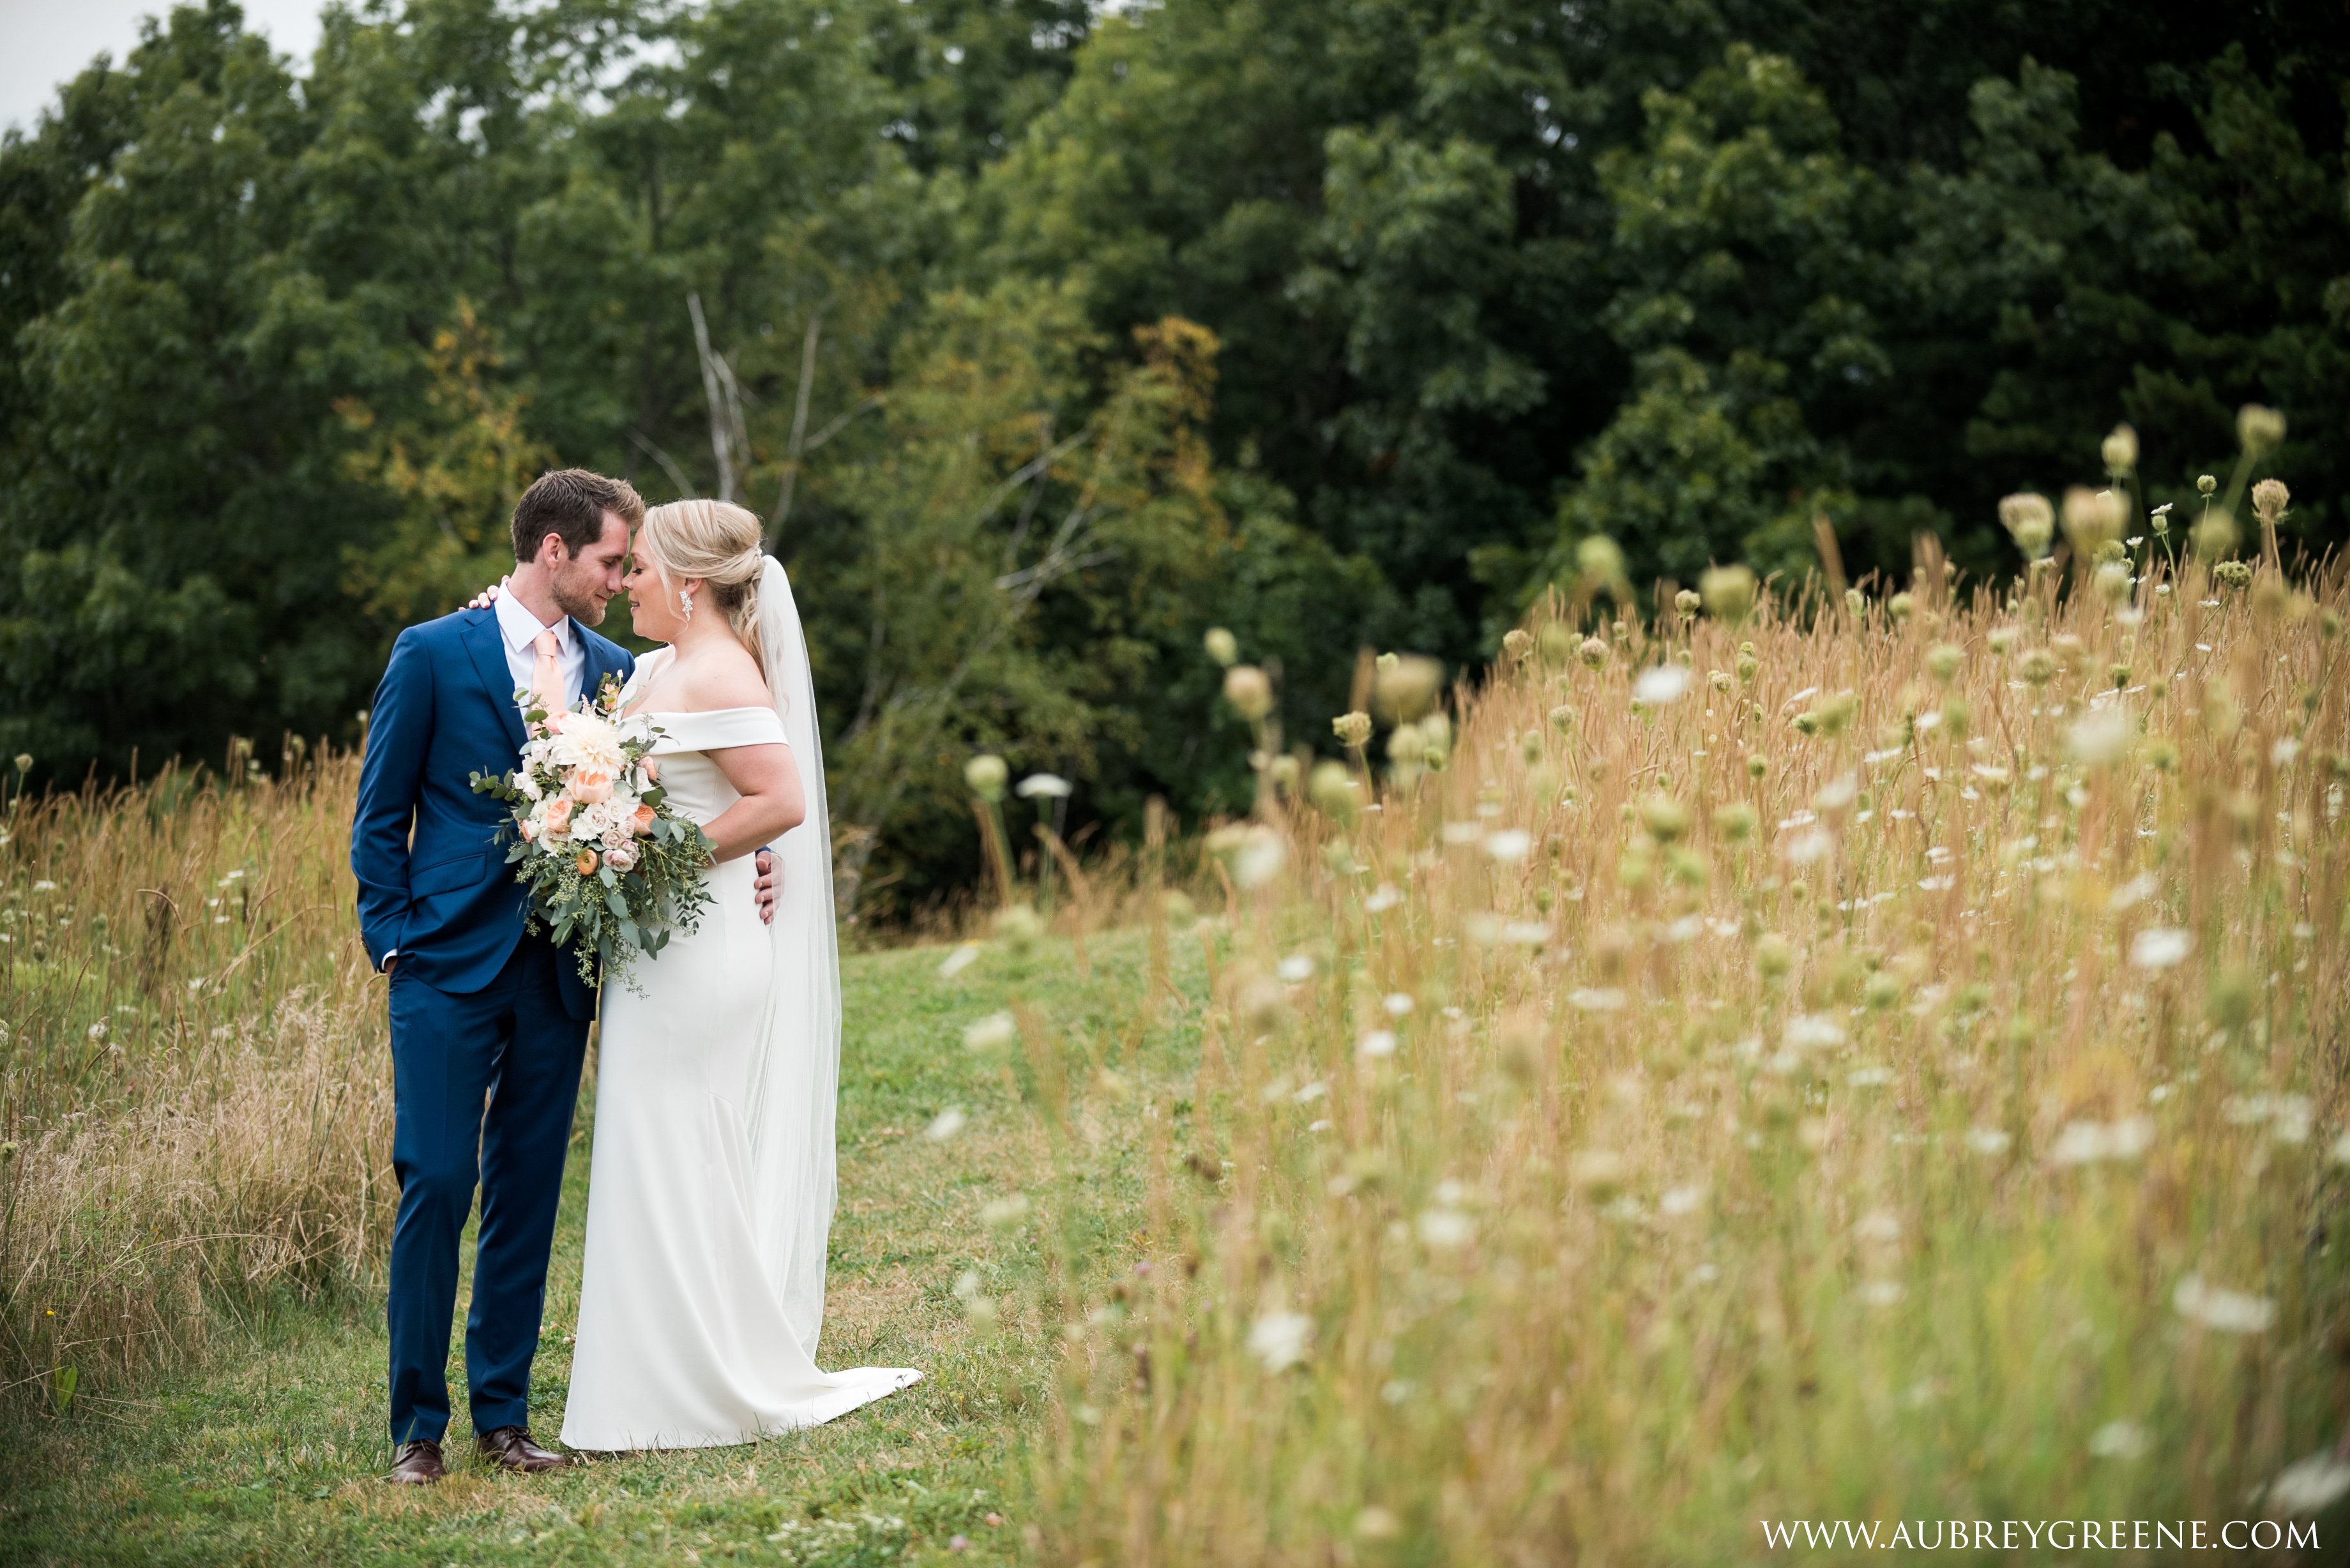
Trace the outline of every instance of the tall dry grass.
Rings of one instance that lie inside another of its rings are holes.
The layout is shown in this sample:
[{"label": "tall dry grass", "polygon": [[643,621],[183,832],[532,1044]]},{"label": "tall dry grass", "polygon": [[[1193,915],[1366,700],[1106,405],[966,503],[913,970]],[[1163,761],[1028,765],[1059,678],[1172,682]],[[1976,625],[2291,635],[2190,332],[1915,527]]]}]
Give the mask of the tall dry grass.
[{"label": "tall dry grass", "polygon": [[[2119,582],[2042,566],[2014,587],[1960,592],[1931,548],[1898,597],[1762,597],[1742,626],[1694,611],[1569,627],[1555,601],[1482,685],[1407,730],[1382,777],[1270,763],[1255,817],[1223,832],[1229,907],[1198,929],[1218,974],[1197,1078],[1054,1088],[1059,1122],[1111,1091],[1141,1096],[1149,1223],[1068,1314],[1068,1373],[1035,1464],[1044,1556],[1076,1563],[1720,1562],[1762,1555],[1762,1519],[1936,1521],[1985,1520],[2236,1519],[2317,1509],[2350,1478],[2329,1456],[2350,1413],[2350,1296],[2332,1229],[2344,1192],[2345,701],[2343,583],[2232,566],[2223,578],[2134,541]],[[1418,708],[1409,663],[1382,676],[1405,720]],[[1050,1208],[1088,1201],[1074,1178],[1045,1199]]]},{"label": "tall dry grass", "polygon": [[382,1010],[355,935],[345,857],[356,762],[288,754],[281,780],[174,770],[134,788],[16,802],[0,845],[0,1381],[16,1401],[104,1397],[130,1372],[201,1347],[212,1325],[284,1290],[311,1294],[364,1278],[385,1244],[395,1196],[389,1163],[391,1116]]}]

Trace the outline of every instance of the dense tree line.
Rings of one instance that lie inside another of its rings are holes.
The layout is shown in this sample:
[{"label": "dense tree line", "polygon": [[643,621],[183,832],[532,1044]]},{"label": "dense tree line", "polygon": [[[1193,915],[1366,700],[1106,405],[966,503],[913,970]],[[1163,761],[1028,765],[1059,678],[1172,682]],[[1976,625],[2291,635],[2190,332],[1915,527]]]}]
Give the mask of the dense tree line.
[{"label": "dense tree line", "polygon": [[297,72],[217,0],[172,12],[121,63],[96,62],[0,161],[0,745],[67,779],[286,731],[349,740],[393,632],[494,576],[511,497],[556,461],[629,473],[650,498],[723,493],[767,515],[815,634],[844,847],[879,903],[927,895],[971,865],[956,771],[978,744],[1079,779],[1078,818],[1130,824],[1152,791],[1192,813],[1237,798],[1241,744],[1198,639],[1214,623],[1281,670],[1291,736],[1326,732],[1365,642],[1474,659],[1592,533],[1616,537],[1642,584],[1731,559],[1800,571],[1826,517],[1852,571],[1900,569],[1919,529],[1981,574],[2013,565],[1992,513],[2001,493],[2094,478],[2097,436],[2131,420],[2157,501],[2230,458],[2239,402],[2285,411],[2290,543],[2315,550],[2341,538],[2350,277],[2344,163],[2350,38],[2316,7],[2001,0],[1180,0],[1104,12],[1077,0],[375,1],[329,12],[317,54]]}]

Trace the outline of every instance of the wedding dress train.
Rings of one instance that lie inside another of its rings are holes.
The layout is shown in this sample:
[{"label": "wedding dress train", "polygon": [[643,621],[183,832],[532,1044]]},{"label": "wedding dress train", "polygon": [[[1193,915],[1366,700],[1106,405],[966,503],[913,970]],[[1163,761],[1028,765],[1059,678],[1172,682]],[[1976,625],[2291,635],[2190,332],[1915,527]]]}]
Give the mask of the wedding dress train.
[{"label": "wedding dress train", "polygon": [[[913,1368],[865,1367],[827,1374],[813,1360],[822,1316],[824,1253],[833,1204],[832,1104],[837,1088],[838,1010],[827,838],[793,844],[824,825],[813,732],[790,736],[777,710],[752,708],[651,715],[665,733],[654,750],[671,806],[704,824],[739,799],[708,751],[791,740],[813,803],[809,821],[785,836],[784,892],[773,929],[758,919],[749,856],[714,867],[700,927],[633,969],[639,992],[620,982],[604,988],[582,1289],[563,1443],[588,1451],[721,1446],[827,1421],[920,1380]],[[639,663],[635,685],[664,659],[666,649]],[[765,597],[783,573],[771,562]]]}]

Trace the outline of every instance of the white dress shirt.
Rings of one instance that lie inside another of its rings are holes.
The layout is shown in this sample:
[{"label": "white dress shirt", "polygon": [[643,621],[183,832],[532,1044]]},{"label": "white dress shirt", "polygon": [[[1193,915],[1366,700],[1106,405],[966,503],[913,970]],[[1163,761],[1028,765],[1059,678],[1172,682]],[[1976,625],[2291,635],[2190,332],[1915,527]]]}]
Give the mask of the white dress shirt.
[{"label": "white dress shirt", "polygon": [[567,707],[576,704],[580,695],[585,662],[585,648],[567,616],[560,616],[553,625],[544,627],[510,590],[500,595],[494,606],[506,658],[517,691],[532,687],[536,667],[536,639],[542,631],[552,631],[558,642],[557,666]]}]

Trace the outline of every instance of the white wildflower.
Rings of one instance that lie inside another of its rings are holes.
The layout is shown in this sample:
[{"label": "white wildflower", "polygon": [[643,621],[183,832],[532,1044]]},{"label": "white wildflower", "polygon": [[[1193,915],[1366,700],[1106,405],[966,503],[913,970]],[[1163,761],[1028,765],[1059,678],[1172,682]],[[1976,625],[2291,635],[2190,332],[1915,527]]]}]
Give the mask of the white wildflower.
[{"label": "white wildflower", "polygon": [[924,1131],[924,1137],[935,1142],[944,1142],[952,1138],[968,1125],[968,1116],[961,1106],[951,1106],[941,1112],[929,1123]]},{"label": "white wildflower", "polygon": [[986,1016],[967,1026],[962,1036],[966,1048],[976,1053],[990,1053],[1008,1047],[1015,1040],[1017,1033],[1016,1023],[1010,1013],[999,1012]]},{"label": "white wildflower", "polygon": [[1525,859],[1531,846],[1531,836],[1525,830],[1510,829],[1494,832],[1483,839],[1483,849],[1492,859],[1503,864],[1515,864]]},{"label": "white wildflower", "polygon": [[1277,1374],[1303,1362],[1308,1355],[1312,1328],[1311,1318],[1295,1312],[1272,1312],[1260,1316],[1252,1326],[1246,1342],[1249,1354],[1269,1373]]},{"label": "white wildflower", "polygon": [[2137,1116],[2107,1125],[2087,1120],[2075,1120],[2065,1125],[2049,1148],[2048,1159],[2062,1168],[2111,1160],[2137,1158],[2151,1147],[2155,1130],[2151,1119]]},{"label": "white wildflower", "polygon": [[1679,700],[1687,691],[1690,679],[1688,670],[1676,663],[1662,663],[1643,670],[1636,680],[1633,691],[1633,700],[1637,704],[1652,707],[1668,705]]},{"label": "white wildflower", "polygon": [[2148,1438],[2144,1428],[2127,1420],[2116,1420],[2100,1427],[2091,1437],[2088,1447],[2091,1454],[2097,1458],[2133,1459],[2144,1452],[2148,1445]]},{"label": "white wildflower", "polygon": [[2138,932],[2132,941],[2129,961],[2137,967],[2147,970],[2160,970],[2174,967],[2186,958],[2190,949],[2190,938],[2185,930],[2170,928],[2148,928]]},{"label": "white wildflower", "polygon": [[2271,1482],[2265,1492],[2266,1506],[2272,1513],[2309,1518],[2324,1512],[2350,1492],[2350,1465],[2329,1449],[2311,1455],[2288,1467]]},{"label": "white wildflower", "polygon": [[2174,1292],[2173,1306],[2181,1315],[2215,1331],[2238,1334],[2250,1334],[2266,1332],[2273,1324],[2276,1313],[2275,1303],[2267,1298],[2209,1285],[2199,1275],[2191,1274],[2182,1280]]},{"label": "white wildflower", "polygon": [[1439,1250],[1449,1250],[1466,1245],[1474,1236],[1474,1222],[1469,1216],[1455,1209],[1432,1206],[1419,1216],[1417,1226],[1419,1236],[1424,1244]]}]

